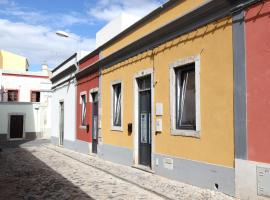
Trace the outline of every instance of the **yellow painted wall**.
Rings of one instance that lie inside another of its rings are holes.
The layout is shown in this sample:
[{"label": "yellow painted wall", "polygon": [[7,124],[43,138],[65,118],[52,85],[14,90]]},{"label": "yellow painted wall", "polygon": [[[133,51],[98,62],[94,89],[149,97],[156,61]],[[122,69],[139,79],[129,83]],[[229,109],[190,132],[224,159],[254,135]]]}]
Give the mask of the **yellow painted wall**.
[{"label": "yellow painted wall", "polygon": [[204,0],[179,0],[177,4],[169,9],[165,11],[158,16],[148,21],[147,23],[140,26],[135,29],[130,33],[127,36],[123,37],[102,51],[102,56],[107,56],[112,53],[140,38],[151,32],[164,25],[182,15],[192,9],[198,6],[204,2]]},{"label": "yellow painted wall", "polygon": [[[133,82],[135,73],[143,69],[146,69],[154,65],[154,76],[156,83],[154,90],[154,102],[163,103],[163,133],[154,136],[154,153],[158,153],[168,155],[232,167],[234,166],[234,147],[233,124],[233,73],[232,28],[231,19],[225,19],[201,28],[191,33],[184,35],[154,49],[155,55],[153,60],[150,59],[151,52],[146,52],[103,71],[102,74],[102,129],[103,143],[126,147],[133,149],[133,134],[128,137],[127,128],[127,123],[132,122],[134,125],[134,93]],[[201,138],[194,138],[182,136],[172,136],[170,132],[170,94],[169,65],[178,60],[196,55],[200,55],[200,92],[201,114]],[[123,80],[123,124],[124,132],[110,130],[110,98],[111,80]]]},{"label": "yellow painted wall", "polygon": [[10,70],[15,71],[26,71],[26,70],[28,67],[27,59],[25,57],[9,52],[1,50],[0,53],[0,69]]}]

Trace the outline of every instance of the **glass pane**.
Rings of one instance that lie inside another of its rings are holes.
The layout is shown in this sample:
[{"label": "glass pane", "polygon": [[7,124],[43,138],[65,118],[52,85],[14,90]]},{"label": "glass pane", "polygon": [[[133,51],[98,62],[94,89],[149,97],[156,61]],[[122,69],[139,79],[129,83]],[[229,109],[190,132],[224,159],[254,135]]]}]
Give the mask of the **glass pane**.
[{"label": "glass pane", "polygon": [[152,77],[148,76],[146,77],[145,77],[138,79],[138,84],[139,90],[146,90],[151,89],[151,78]]},{"label": "glass pane", "polygon": [[182,80],[182,86],[183,90],[185,86],[185,94],[182,93],[181,98],[181,102],[182,104],[181,109],[180,122],[180,126],[195,126],[195,72],[193,71],[191,72],[183,73],[184,76],[182,76],[184,80],[183,82]]},{"label": "glass pane", "polygon": [[113,106],[113,125],[116,126],[121,126],[121,84],[117,84],[113,86],[114,93]]},{"label": "glass pane", "polygon": [[196,128],[196,112],[195,91],[195,71],[194,66],[191,70],[189,66],[189,68],[185,70],[178,71],[177,75],[176,98],[176,122],[177,128],[182,129],[191,129],[195,130]]},{"label": "glass pane", "polygon": [[86,122],[85,124],[86,110],[86,95],[82,95],[81,97],[82,101],[82,108],[81,106],[82,110],[81,109],[82,116],[82,120],[81,125],[84,126],[85,126]]},{"label": "glass pane", "polygon": [[141,113],[140,122],[141,132],[140,130],[141,138],[141,143],[147,143],[147,136],[148,132],[147,125],[148,121],[147,117],[147,113]]}]

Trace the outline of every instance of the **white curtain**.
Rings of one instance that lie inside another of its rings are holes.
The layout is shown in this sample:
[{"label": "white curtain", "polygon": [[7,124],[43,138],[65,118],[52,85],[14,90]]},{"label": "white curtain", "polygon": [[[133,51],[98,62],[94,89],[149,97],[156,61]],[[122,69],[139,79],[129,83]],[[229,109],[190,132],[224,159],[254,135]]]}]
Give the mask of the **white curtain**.
[{"label": "white curtain", "polygon": [[[187,84],[189,76],[189,73],[185,73],[183,77],[182,76],[183,80],[181,80],[181,72],[178,72],[177,76],[177,85],[176,89],[177,97],[177,125],[180,126],[182,125],[183,113],[185,104],[186,92]],[[181,89],[181,82],[183,82],[182,87]]]},{"label": "white curtain", "polygon": [[121,87],[122,86],[118,85],[116,87],[115,85],[114,96],[114,117],[113,115],[114,119],[114,125],[117,126],[121,126]]},{"label": "white curtain", "polygon": [[82,117],[81,115],[82,119],[82,125],[85,125],[86,111],[86,98],[84,94],[81,98],[82,98]]}]

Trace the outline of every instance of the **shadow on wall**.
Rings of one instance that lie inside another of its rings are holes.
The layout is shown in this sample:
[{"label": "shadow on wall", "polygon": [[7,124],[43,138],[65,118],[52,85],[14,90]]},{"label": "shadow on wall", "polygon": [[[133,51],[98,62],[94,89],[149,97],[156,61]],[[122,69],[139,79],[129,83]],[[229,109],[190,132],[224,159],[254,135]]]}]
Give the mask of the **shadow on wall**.
[{"label": "shadow on wall", "polygon": [[[193,42],[198,39],[202,39],[207,36],[212,35],[216,32],[220,30],[224,30],[229,27],[233,25],[234,23],[238,23],[238,21],[232,21],[230,17],[226,17],[226,18],[221,19],[194,30],[188,33],[184,34],[179,34],[182,36],[179,36],[166,42],[164,42],[156,47],[150,50],[145,51],[137,55],[128,57],[124,60],[119,63],[114,65],[114,67],[111,67],[111,65],[107,65],[102,72],[102,75],[106,75],[106,74],[114,71],[126,66],[143,60],[147,58],[152,58],[150,59],[154,60],[154,57],[165,52],[165,51],[178,46],[185,45],[190,42]],[[202,49],[201,52],[202,53],[204,49]]]},{"label": "shadow on wall", "polygon": [[78,187],[73,184],[66,179],[33,155],[36,150],[28,150],[20,148],[5,148],[0,154],[0,189],[1,193],[0,195],[0,199],[68,199],[88,199],[92,200],[93,198],[90,197]]},{"label": "shadow on wall", "polygon": [[[261,18],[268,17],[270,20],[270,13],[267,8],[268,8],[270,4],[270,0],[265,0],[257,4],[256,4],[247,9],[245,15],[245,22],[255,22],[257,20]],[[256,8],[256,10],[253,9]],[[266,5],[267,4],[269,5]]]}]

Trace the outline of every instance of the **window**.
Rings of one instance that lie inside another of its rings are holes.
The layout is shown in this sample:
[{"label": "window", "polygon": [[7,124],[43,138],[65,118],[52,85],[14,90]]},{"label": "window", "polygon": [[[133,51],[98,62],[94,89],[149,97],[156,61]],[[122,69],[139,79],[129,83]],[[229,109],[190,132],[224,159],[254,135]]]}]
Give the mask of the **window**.
[{"label": "window", "polygon": [[175,94],[176,101],[175,99],[176,105],[176,115],[175,113],[176,119],[176,129],[191,130],[196,130],[196,114],[195,81],[195,64],[188,64],[190,65],[180,67],[175,69],[176,95]]},{"label": "window", "polygon": [[19,101],[18,100],[18,90],[8,90],[8,101],[15,102]]},{"label": "window", "polygon": [[86,126],[86,94],[82,94],[81,97],[81,126]]},{"label": "window", "polygon": [[113,88],[113,110],[112,108],[113,114],[113,126],[120,127],[121,127],[121,108],[122,110],[121,105],[121,83],[117,83],[112,86]]},{"label": "window", "polygon": [[38,91],[31,91],[31,102],[40,102],[40,92]]},{"label": "window", "polygon": [[171,135],[177,135],[195,137],[200,137],[200,88],[200,56],[193,56],[178,60],[170,65],[170,96],[171,126]]}]

